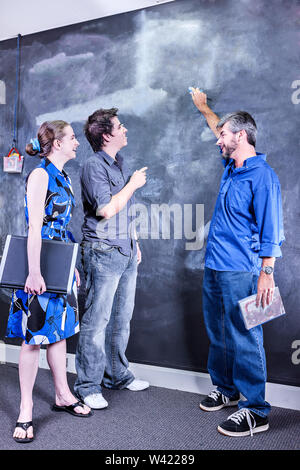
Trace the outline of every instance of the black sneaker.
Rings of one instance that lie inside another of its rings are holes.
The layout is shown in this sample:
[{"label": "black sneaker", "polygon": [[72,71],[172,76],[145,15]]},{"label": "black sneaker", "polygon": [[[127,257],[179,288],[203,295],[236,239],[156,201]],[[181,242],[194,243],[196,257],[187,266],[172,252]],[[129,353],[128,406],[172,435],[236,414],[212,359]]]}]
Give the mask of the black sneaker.
[{"label": "black sneaker", "polygon": [[202,410],[209,411],[217,411],[225,407],[233,406],[237,405],[238,402],[240,397],[239,394],[233,396],[233,397],[229,398],[224,395],[219,391],[217,390],[213,390],[199,405]]},{"label": "black sneaker", "polygon": [[266,417],[262,417],[256,413],[246,408],[243,408],[229,416],[227,420],[222,423],[217,428],[219,432],[225,435],[235,437],[242,437],[251,435],[251,436],[255,433],[266,431],[269,429],[268,418]]}]

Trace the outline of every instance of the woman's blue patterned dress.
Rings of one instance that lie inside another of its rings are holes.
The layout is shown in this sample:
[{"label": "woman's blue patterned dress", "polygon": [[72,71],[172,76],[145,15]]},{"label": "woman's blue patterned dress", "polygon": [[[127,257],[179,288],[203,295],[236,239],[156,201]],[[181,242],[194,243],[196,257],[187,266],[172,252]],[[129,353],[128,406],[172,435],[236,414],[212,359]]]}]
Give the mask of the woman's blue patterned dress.
[{"label": "woman's blue patterned dress", "polygon": [[[67,338],[79,332],[79,322],[76,281],[74,276],[72,293],[64,295],[45,292],[41,295],[28,294],[21,290],[14,290],[8,320],[6,336],[23,338],[27,344],[50,344]],[[42,238],[63,241],[67,243],[74,240],[70,232],[66,230],[72,215],[72,210],[75,205],[74,197],[69,176],[63,171],[59,171],[48,159],[44,159],[39,166],[47,171],[49,178],[48,189],[46,197],[42,230]],[[25,194],[25,216],[28,224],[27,196]]]}]

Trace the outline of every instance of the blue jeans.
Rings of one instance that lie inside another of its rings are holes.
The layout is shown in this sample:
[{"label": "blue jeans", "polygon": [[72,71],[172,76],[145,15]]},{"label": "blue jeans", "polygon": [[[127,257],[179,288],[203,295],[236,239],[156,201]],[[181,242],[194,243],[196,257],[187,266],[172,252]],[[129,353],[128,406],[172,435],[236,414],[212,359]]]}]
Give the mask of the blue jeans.
[{"label": "blue jeans", "polygon": [[76,363],[77,377],[74,388],[76,394],[83,399],[92,393],[101,393],[101,382],[106,388],[119,389],[124,388],[134,380],[134,376],[128,369],[129,364],[125,354],[130,334],[130,322],[133,312],[136,287],[137,267],[137,255],[129,257],[120,253],[118,249],[101,242],[82,242],[82,249],[83,265],[86,281],[86,296],[84,312],[81,324],[76,354]]},{"label": "blue jeans", "polygon": [[256,293],[258,277],[252,273],[246,272],[216,271],[206,267],[204,272],[203,291],[203,309],[205,324],[210,342],[210,346],[207,366],[212,382],[222,394],[230,398],[239,392],[243,395],[246,401],[239,400],[238,408],[249,408],[261,416],[266,416],[271,409],[270,404],[265,401],[266,365],[265,354],[263,344],[263,332],[261,326],[246,330],[237,301]]}]

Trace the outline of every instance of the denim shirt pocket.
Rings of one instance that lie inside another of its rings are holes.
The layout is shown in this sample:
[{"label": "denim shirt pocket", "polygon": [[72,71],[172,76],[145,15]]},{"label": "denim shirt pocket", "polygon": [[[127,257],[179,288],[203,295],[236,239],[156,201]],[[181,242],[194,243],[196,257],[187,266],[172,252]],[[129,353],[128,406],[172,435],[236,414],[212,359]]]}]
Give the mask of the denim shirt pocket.
[{"label": "denim shirt pocket", "polygon": [[122,181],[121,177],[115,177],[114,175],[114,177],[110,179],[110,181],[112,185],[113,186],[117,186],[121,184],[122,182]]},{"label": "denim shirt pocket", "polygon": [[253,197],[252,192],[249,186],[250,186],[248,181],[240,181],[236,182],[232,182],[232,183],[227,193],[227,202],[230,208],[242,213],[248,212],[252,202]]},{"label": "denim shirt pocket", "polygon": [[111,191],[113,195],[117,193],[123,188],[124,184],[123,180],[121,176],[117,176],[113,175],[115,176],[110,177],[110,183]]}]

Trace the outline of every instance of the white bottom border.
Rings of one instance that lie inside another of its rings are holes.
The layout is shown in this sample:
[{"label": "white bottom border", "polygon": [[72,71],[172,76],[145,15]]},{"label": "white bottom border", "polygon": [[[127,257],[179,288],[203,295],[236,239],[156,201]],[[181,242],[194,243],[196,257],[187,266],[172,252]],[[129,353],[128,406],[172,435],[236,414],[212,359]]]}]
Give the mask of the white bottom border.
[{"label": "white bottom border", "polygon": [[[211,382],[209,374],[198,372],[188,371],[135,363],[130,363],[130,369],[136,377],[146,380],[153,386],[200,394],[201,395],[207,395],[214,387]],[[270,383],[266,383],[266,399],[272,406],[296,410],[300,410],[300,387]],[[5,344],[3,341],[0,341],[0,363],[18,363],[20,348],[19,346]],[[75,364],[75,354],[67,354],[67,370],[71,373],[76,373]],[[45,369],[49,369],[46,357],[46,350],[41,348],[39,367]]]}]

